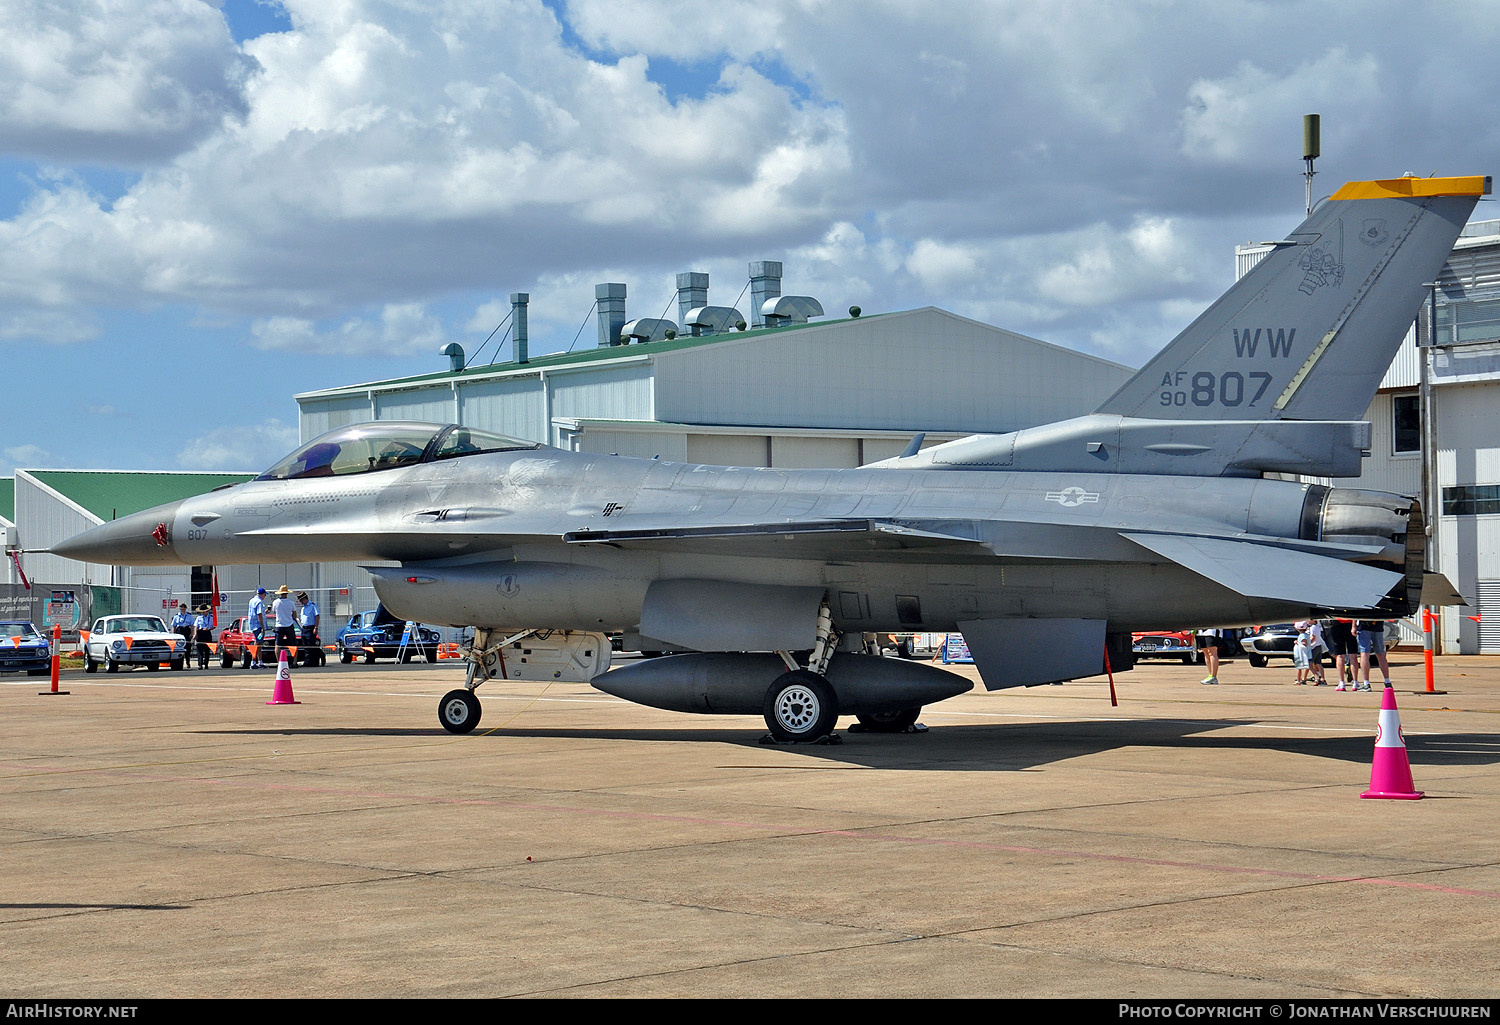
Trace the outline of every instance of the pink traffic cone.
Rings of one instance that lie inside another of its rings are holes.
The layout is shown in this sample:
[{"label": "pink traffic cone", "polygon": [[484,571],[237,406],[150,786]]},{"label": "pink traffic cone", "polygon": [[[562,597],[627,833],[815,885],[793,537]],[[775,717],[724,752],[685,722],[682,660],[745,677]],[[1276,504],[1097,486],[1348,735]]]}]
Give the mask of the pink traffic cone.
[{"label": "pink traffic cone", "polygon": [[1360,798],[1417,800],[1423,797],[1423,792],[1414,791],[1414,783],[1398,715],[1394,689],[1388,685],[1384,690],[1378,724],[1369,790],[1361,794]]},{"label": "pink traffic cone", "polygon": [[289,671],[288,654],[286,650],[282,649],[279,655],[278,667],[271,701],[265,703],[269,705],[288,704],[299,704],[300,702],[294,699]]}]

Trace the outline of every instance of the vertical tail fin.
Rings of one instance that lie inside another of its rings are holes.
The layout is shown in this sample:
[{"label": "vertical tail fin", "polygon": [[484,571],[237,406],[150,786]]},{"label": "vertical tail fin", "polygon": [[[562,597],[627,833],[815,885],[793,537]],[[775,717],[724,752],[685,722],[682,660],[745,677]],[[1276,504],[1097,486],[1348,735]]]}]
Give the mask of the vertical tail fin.
[{"label": "vertical tail fin", "polygon": [[1435,279],[1479,197],[1492,191],[1489,176],[1447,178],[1406,178],[1346,184],[1097,409],[1099,413],[1158,419],[1223,420],[1287,419],[1308,420],[1361,420],[1383,376],[1427,293],[1423,285]]}]

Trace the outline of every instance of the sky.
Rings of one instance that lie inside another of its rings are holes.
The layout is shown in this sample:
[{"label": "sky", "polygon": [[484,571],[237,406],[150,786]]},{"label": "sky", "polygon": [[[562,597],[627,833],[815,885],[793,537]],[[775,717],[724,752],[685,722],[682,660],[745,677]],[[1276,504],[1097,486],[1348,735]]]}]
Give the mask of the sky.
[{"label": "sky", "polygon": [[[444,344],[457,341],[477,362],[512,358],[501,324],[511,291],[528,291],[532,354],[596,345],[592,289],[602,281],[627,283],[627,317],[676,317],[675,273],[709,271],[709,303],[748,310],[747,263],[782,260],[784,293],[816,296],[832,317],[857,304],[869,314],[929,305],[1133,366],[1143,363],[1232,283],[1235,244],[1284,236],[1303,216],[1302,114],[1323,116],[1315,199],[1353,178],[1497,173],[1500,158],[1500,5],[1491,2],[1098,0],[846,0],[0,0],[0,347],[7,393],[0,405],[0,475],[30,467],[263,470],[298,443],[294,393],[445,369]],[[1500,206],[1483,202],[1474,219],[1500,218]]]}]

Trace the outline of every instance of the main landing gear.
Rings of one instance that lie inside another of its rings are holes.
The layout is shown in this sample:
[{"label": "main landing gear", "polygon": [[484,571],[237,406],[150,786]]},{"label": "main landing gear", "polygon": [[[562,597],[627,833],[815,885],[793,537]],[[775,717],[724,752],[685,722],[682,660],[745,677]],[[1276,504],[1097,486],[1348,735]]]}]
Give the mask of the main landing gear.
[{"label": "main landing gear", "polygon": [[789,670],[773,680],[766,694],[763,706],[763,715],[773,740],[782,743],[834,741],[833,735],[839,712],[838,697],[825,675],[841,634],[833,627],[826,597],[819,607],[815,643],[806,668],[800,668],[789,651],[777,651]]}]

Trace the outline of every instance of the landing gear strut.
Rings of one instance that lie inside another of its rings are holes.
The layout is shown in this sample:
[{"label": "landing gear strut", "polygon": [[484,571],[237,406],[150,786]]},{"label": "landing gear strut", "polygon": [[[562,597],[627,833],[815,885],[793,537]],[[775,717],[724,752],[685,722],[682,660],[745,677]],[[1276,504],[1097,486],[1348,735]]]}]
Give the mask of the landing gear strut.
[{"label": "landing gear strut", "polygon": [[529,634],[531,630],[523,631],[492,644],[493,630],[476,628],[473,643],[462,655],[468,663],[464,688],[451,691],[444,695],[439,704],[439,723],[451,734],[468,734],[477,726],[481,717],[481,705],[474,691],[485,681],[497,677],[504,678],[505,672],[502,650],[504,646]]},{"label": "landing gear strut", "polygon": [[838,699],[825,674],[840,636],[833,625],[826,596],[819,609],[815,643],[806,668],[801,668],[788,651],[777,651],[789,670],[773,681],[767,692],[763,707],[763,714],[772,738],[782,743],[819,741],[832,735],[838,718]]}]

